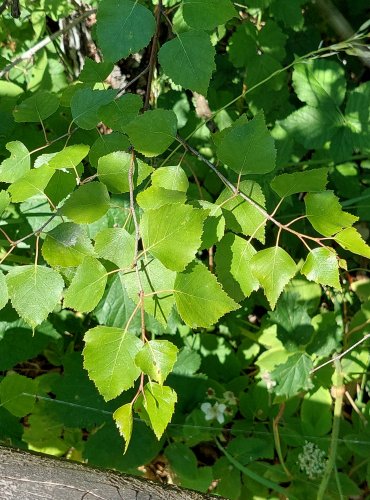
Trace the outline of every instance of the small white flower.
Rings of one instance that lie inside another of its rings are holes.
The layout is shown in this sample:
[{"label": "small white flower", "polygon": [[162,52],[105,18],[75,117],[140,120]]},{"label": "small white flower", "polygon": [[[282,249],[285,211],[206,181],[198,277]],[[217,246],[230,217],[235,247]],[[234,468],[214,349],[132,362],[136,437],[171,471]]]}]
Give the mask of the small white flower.
[{"label": "small white flower", "polygon": [[224,397],[226,403],[233,406],[237,405],[237,399],[232,391],[227,391],[223,393],[223,397]]},{"label": "small white flower", "polygon": [[201,405],[201,409],[205,415],[205,418],[207,421],[216,420],[221,424],[225,422],[224,414],[226,409],[226,405],[221,403],[216,402],[212,407],[211,403],[207,402]]},{"label": "small white flower", "polygon": [[265,383],[268,391],[270,392],[276,385],[276,381],[271,378],[271,373],[267,371],[266,371],[262,373],[261,377],[262,379]]}]

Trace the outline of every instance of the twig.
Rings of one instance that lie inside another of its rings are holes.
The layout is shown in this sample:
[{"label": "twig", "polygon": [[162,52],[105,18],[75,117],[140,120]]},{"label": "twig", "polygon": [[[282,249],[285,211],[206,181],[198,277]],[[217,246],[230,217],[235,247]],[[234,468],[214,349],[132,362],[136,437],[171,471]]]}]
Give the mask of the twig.
[{"label": "twig", "polygon": [[25,60],[31,59],[35,54],[61,35],[65,33],[81,22],[83,20],[93,14],[96,13],[97,9],[90,9],[82,14],[74,20],[64,28],[43,39],[33,47],[28,50],[19,56],[10,63],[4,68],[0,72],[0,78],[2,78],[15,66],[19,63]]},{"label": "twig", "polygon": [[156,10],[156,30],[152,42],[150,58],[149,63],[149,72],[146,92],[144,106],[143,108],[145,112],[149,107],[150,96],[152,83],[156,61],[158,46],[158,40],[160,25],[160,21],[162,9],[162,0],[159,0]]},{"label": "twig", "polygon": [[0,7],[0,14],[2,14],[4,12],[8,5],[8,0],[4,0]]},{"label": "twig", "polygon": [[117,99],[122,96],[122,95],[126,90],[128,88],[144,75],[149,71],[149,66],[147,66],[144,70],[126,84],[120,89],[119,90],[115,98],[116,99]]},{"label": "twig", "polygon": [[184,147],[187,150],[207,165],[220,179],[232,192],[235,196],[239,196],[246,201],[262,214],[265,218],[275,224],[279,228],[293,234],[302,240],[302,238],[314,241],[321,246],[326,246],[320,241],[324,238],[320,238],[302,234],[287,225],[283,224],[277,220],[260,205],[247,195],[239,190],[217,169],[213,163],[206,159],[203,155],[193,148],[178,135],[177,134],[177,139]]}]

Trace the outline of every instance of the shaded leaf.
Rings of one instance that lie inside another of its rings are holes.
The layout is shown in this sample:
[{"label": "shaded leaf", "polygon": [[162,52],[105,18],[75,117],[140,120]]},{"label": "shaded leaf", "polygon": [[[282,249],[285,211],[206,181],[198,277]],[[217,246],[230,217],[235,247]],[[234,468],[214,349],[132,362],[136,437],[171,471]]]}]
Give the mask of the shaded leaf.
[{"label": "shaded leaf", "polygon": [[117,265],[119,269],[124,269],[130,267],[134,261],[135,241],[135,237],[122,228],[106,228],[99,232],[95,237],[95,249],[99,257],[110,261]]},{"label": "shaded leaf", "polygon": [[99,113],[100,107],[113,101],[117,91],[112,89],[102,90],[94,90],[86,87],[76,91],[73,96],[71,102],[71,110],[73,119],[76,124],[79,127],[85,130],[92,130],[100,122]]},{"label": "shaded leaf", "polygon": [[204,0],[200,2],[197,0],[184,0],[183,5],[183,14],[185,22],[192,28],[202,30],[211,30],[225,23],[233,17],[237,15],[232,3],[230,0]]},{"label": "shaded leaf", "polygon": [[44,90],[38,90],[35,94],[21,102],[21,104],[15,107],[13,114],[16,122],[39,122],[54,114],[59,107],[59,99],[56,95]]},{"label": "shaded leaf", "polygon": [[276,177],[272,180],[271,185],[272,189],[281,197],[285,197],[294,194],[299,193],[324,191],[327,183],[328,168],[319,168],[317,169],[309,170],[301,172],[297,172],[289,174],[283,174]]},{"label": "shaded leaf", "polygon": [[310,370],[314,367],[311,359],[306,353],[296,353],[288,358],[286,362],[277,366],[271,374],[272,379],[276,381],[278,384],[274,391],[278,396],[284,396],[288,399],[294,396],[303,390],[308,390],[312,388],[312,383],[310,377]]}]

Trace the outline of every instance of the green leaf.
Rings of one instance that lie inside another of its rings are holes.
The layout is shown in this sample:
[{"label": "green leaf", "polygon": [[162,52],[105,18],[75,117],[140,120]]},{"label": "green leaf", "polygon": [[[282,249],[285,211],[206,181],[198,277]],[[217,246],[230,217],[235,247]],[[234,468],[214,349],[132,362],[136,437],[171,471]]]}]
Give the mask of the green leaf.
[{"label": "green leaf", "polygon": [[99,232],[95,237],[95,249],[99,257],[110,261],[117,265],[119,269],[124,269],[130,267],[134,261],[135,245],[135,237],[122,228],[106,228]]},{"label": "green leaf", "polygon": [[175,290],[174,295],[178,311],[184,322],[193,328],[202,327],[208,328],[216,323],[220,317],[231,311],[235,310],[239,308],[238,304],[227,295],[217,281],[216,277],[202,264],[197,262],[192,264],[183,272],[178,274],[174,286]]},{"label": "green leaf", "polygon": [[68,146],[56,154],[48,163],[49,166],[55,169],[70,168],[76,168],[79,163],[86,157],[89,151],[90,147],[84,144],[75,144],[77,145]]},{"label": "green leaf", "polygon": [[98,13],[97,34],[100,47],[106,60],[115,62],[126,57],[130,54],[137,52],[148,45],[155,31],[155,20],[151,12],[137,1],[133,2],[129,0],[106,0],[99,5]]},{"label": "green leaf", "polygon": [[284,288],[297,272],[297,267],[291,256],[284,250],[281,247],[275,246],[259,251],[250,260],[252,273],[262,286],[272,309],[275,307],[277,300]]},{"label": "green leaf", "polygon": [[178,165],[176,166],[172,166],[162,167],[155,169],[151,177],[152,186],[168,190],[179,191],[186,193],[189,186],[189,182],[186,174],[182,168]]},{"label": "green leaf", "polygon": [[278,384],[274,391],[278,396],[284,396],[288,399],[296,395],[303,390],[308,390],[312,388],[312,383],[310,379],[310,370],[314,367],[311,359],[306,353],[296,353],[288,358],[286,362],[277,366],[271,374],[272,379],[276,381]]},{"label": "green leaf", "polygon": [[200,3],[199,0],[184,0],[183,5],[183,16],[186,23],[192,28],[206,31],[211,30],[225,23],[237,14],[230,0],[204,0]]},{"label": "green leaf", "polygon": [[131,439],[132,434],[133,424],[132,403],[128,403],[120,407],[114,412],[113,417],[115,421],[121,436],[125,439],[125,443],[124,454],[127,450]]},{"label": "green leaf", "polygon": [[28,172],[31,164],[30,159],[30,154],[27,148],[22,142],[18,141],[13,141],[7,143],[5,147],[11,153],[10,157],[4,160],[3,161],[0,166],[0,182],[5,182],[10,183],[14,182],[20,178]]},{"label": "green leaf", "polygon": [[175,114],[172,110],[157,109],[148,111],[129,122],[125,129],[134,148],[148,157],[157,156],[165,152],[175,139],[177,131],[177,119]]},{"label": "green leaf", "polygon": [[44,90],[38,90],[35,94],[21,102],[20,106],[16,106],[13,112],[14,118],[16,122],[39,122],[54,114],[59,107],[59,99],[56,95]]},{"label": "green leaf", "polygon": [[182,271],[193,260],[201,242],[203,223],[208,213],[200,209],[195,209],[188,205],[175,204],[173,205],[164,205],[158,209],[148,210],[144,212],[141,221],[141,233],[145,252],[149,252],[158,259],[169,269],[176,271]]},{"label": "green leaf", "polygon": [[116,130],[120,132],[125,132],[127,124],[135,118],[136,118],[143,105],[142,98],[136,94],[124,94],[124,95],[108,104],[101,107],[99,113],[101,120],[109,127],[113,130]]},{"label": "green leaf", "polygon": [[174,407],[177,400],[176,392],[171,387],[160,385],[154,382],[151,382],[144,387],[144,396],[140,395],[136,404],[136,408],[140,408],[142,405],[146,412],[152,428],[157,438],[160,439],[174,412]]},{"label": "green leaf", "polygon": [[6,276],[10,299],[19,316],[23,319],[33,328],[40,324],[44,321],[60,300],[64,285],[64,281],[58,272],[49,268],[37,265],[26,265],[12,268]]},{"label": "green leaf", "polygon": [[[324,247],[314,249],[309,253],[301,270],[301,273],[305,275],[310,281],[314,281],[320,284],[330,286],[340,290],[341,286],[339,280],[338,260],[335,252],[328,248]],[[370,254],[370,247],[369,252]]]},{"label": "green leaf", "polygon": [[22,202],[33,196],[43,193],[54,173],[55,172],[46,165],[39,168],[27,171],[24,175],[9,186],[8,191],[14,203],[18,202]]},{"label": "green leaf", "polygon": [[134,362],[135,357],[141,348],[142,344],[141,340],[134,335],[121,329],[117,328],[102,326],[98,326],[89,330],[85,335],[85,346],[83,350],[84,364],[85,369],[88,371],[89,377],[94,383],[106,401],[113,399],[120,395],[123,391],[127,390],[133,386],[135,381],[139,376],[141,372]]},{"label": "green leaf", "polygon": [[[176,274],[163,266],[158,259],[143,259],[138,262],[138,267],[141,285],[144,291],[144,304],[146,313],[150,314],[158,321],[165,326],[167,326],[169,316],[171,312],[174,302],[173,291]],[[135,303],[139,303],[139,285],[137,275],[134,268],[131,272],[120,273],[121,281],[129,296]]]},{"label": "green leaf", "polygon": [[77,126],[85,130],[91,130],[100,122],[99,111],[102,106],[112,101],[118,91],[112,89],[102,90],[95,90],[88,88],[83,88],[76,91],[73,96],[71,102],[71,109],[73,120]]},{"label": "green leaf", "polygon": [[336,107],[340,106],[344,99],[346,88],[345,72],[343,66],[334,61],[330,61],[326,59],[316,59],[299,63],[294,66],[293,77],[293,86],[300,100],[311,106],[324,108],[329,106]]},{"label": "green leaf", "polygon": [[1,309],[7,304],[8,300],[8,290],[6,280],[4,275],[0,270],[0,309]]},{"label": "green leaf", "polygon": [[10,204],[10,197],[7,191],[3,190],[0,190],[0,217],[8,207]]},{"label": "green leaf", "polygon": [[231,233],[227,233],[217,245],[215,260],[216,266],[216,273],[225,290],[235,301],[239,302],[250,295],[253,291],[258,289],[259,283],[252,273],[250,263],[252,256],[256,254],[256,251],[250,243],[244,239]]},{"label": "green leaf", "polygon": [[206,210],[209,210],[209,214],[204,223],[203,230],[202,241],[201,245],[200,250],[207,249],[207,250],[219,241],[221,240],[225,232],[225,225],[226,227],[225,218],[223,215],[222,209],[217,205],[204,200],[199,200],[195,204]]},{"label": "green leaf", "polygon": [[56,206],[64,199],[73,191],[77,184],[77,180],[75,172],[70,170],[65,171],[61,170],[55,170],[52,177],[45,189],[45,194],[52,202]]},{"label": "green leaf", "polygon": [[106,187],[101,182],[93,182],[82,185],[75,191],[71,195],[64,204],[60,212],[74,222],[79,223],[91,223],[101,218],[108,211],[110,204],[109,194]]},{"label": "green leaf", "polygon": [[221,161],[239,174],[263,174],[274,170],[276,161],[276,150],[274,146],[274,140],[267,129],[263,113],[260,113],[247,123],[241,122],[237,122],[229,129],[223,133],[221,141],[217,148],[218,156]]},{"label": "green leaf", "polygon": [[[265,226],[266,220],[262,213],[259,211],[247,201],[238,196],[234,196],[228,188],[225,188],[215,203],[222,207],[223,212],[226,222],[226,227],[232,231],[242,233],[247,236],[252,236],[260,241],[264,244],[265,238]],[[246,180],[241,182],[239,186],[239,191],[245,194],[263,208],[265,207],[265,198],[260,185],[253,181]]]},{"label": "green leaf", "polygon": [[15,373],[10,373],[5,377],[4,377],[0,384],[0,397],[1,405],[14,415],[18,417],[23,417],[30,413],[33,409],[35,404],[37,388],[37,381]]},{"label": "green leaf", "polygon": [[104,156],[116,151],[126,151],[130,148],[130,143],[127,136],[119,132],[113,132],[110,134],[101,135],[93,144],[90,151],[89,155],[89,159],[91,166],[97,169],[99,159]]},{"label": "green leaf", "polygon": [[112,71],[114,66],[112,62],[108,62],[104,61],[99,63],[89,58],[85,58],[84,66],[77,79],[83,82],[92,84],[93,83],[102,82],[109,76]]},{"label": "green leaf", "polygon": [[[107,187],[112,193],[125,193],[130,191],[128,176],[130,167],[132,160],[132,155],[123,151],[116,151],[100,158],[98,162],[98,174],[99,178]],[[150,174],[154,169],[139,159],[135,159],[135,166],[133,180],[135,186],[140,185]]]},{"label": "green leaf", "polygon": [[103,265],[96,259],[88,256],[83,260],[82,264],[78,267],[76,272],[69,287],[64,294],[64,306],[74,309],[77,311],[86,313],[92,311],[98,303],[103,295],[107,280],[107,274]]},{"label": "green leaf", "polygon": [[214,62],[215,50],[211,43],[209,35],[203,31],[188,31],[183,33],[179,33],[176,38],[164,44],[161,48],[158,55],[159,61],[165,73],[178,85],[201,94],[206,95],[212,74],[216,67]]},{"label": "green leaf", "polygon": [[344,229],[336,234],[334,240],[341,246],[345,249],[351,252],[365,257],[370,259],[370,247],[365,243],[360,234],[354,227]]},{"label": "green leaf", "polygon": [[94,255],[94,249],[91,242],[86,233],[86,231],[82,226],[69,222],[60,224],[47,233],[42,248],[42,254],[47,263],[53,267],[57,266],[66,267],[75,267],[80,265],[86,256],[90,256]]},{"label": "green leaf", "polygon": [[140,369],[153,380],[162,385],[171,371],[177,359],[178,348],[173,344],[166,340],[149,340],[142,348],[135,357],[135,362]]},{"label": "green leaf", "polygon": [[357,217],[343,211],[337,197],[336,197],[332,191],[327,191],[320,193],[310,193],[305,196],[306,213],[309,221],[317,232],[325,236],[330,236],[338,232],[342,229],[350,226],[359,219]]},{"label": "green leaf", "polygon": [[155,186],[151,186],[145,190],[138,193],[136,200],[138,204],[143,210],[154,209],[158,208],[164,205],[169,205],[178,203],[183,205],[186,201],[186,195],[184,192],[171,190]]},{"label": "green leaf", "polygon": [[324,191],[327,183],[328,168],[319,168],[317,169],[309,170],[301,172],[297,172],[289,174],[283,174],[274,178],[270,184],[272,189],[281,197],[286,197],[296,193],[307,192],[313,192]]}]

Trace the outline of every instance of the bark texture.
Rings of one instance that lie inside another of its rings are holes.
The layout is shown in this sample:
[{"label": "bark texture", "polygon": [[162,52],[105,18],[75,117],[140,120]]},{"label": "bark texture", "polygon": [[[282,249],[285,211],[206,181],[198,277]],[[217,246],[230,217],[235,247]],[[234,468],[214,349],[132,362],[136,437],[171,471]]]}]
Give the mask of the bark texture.
[{"label": "bark texture", "polygon": [[210,499],[215,497],[171,486],[164,485],[139,478],[109,471],[99,470],[85,465],[64,460],[0,446],[0,500],[33,500],[37,499],[48,500],[91,500],[95,499],[112,500],[200,500]]}]

